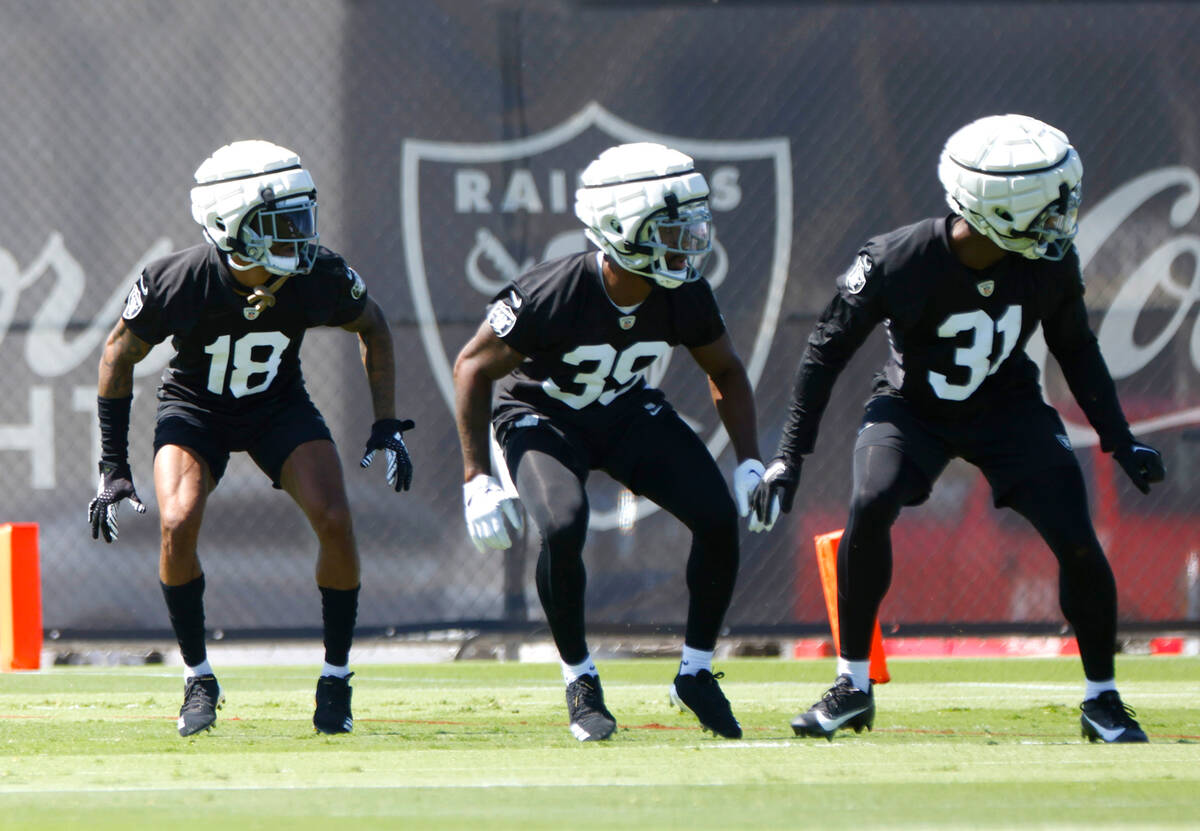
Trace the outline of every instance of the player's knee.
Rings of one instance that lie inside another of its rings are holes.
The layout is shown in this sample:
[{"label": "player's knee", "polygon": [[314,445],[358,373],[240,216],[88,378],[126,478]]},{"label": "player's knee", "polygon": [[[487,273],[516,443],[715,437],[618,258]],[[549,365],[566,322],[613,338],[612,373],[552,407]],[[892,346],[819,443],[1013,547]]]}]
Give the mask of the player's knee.
[{"label": "player's knee", "polygon": [[1105,556],[1098,540],[1093,534],[1085,537],[1063,542],[1054,547],[1060,559],[1065,565],[1076,566],[1087,566],[1107,562]]},{"label": "player's knee", "polygon": [[895,494],[887,489],[878,489],[860,488],[855,491],[851,499],[850,512],[853,522],[866,523],[872,527],[889,527],[899,515],[901,505]]},{"label": "player's knee", "polygon": [[707,499],[694,502],[686,517],[680,517],[695,536],[719,548],[731,548],[736,551],[739,529],[739,519],[736,506],[728,492],[723,490]]},{"label": "player's knee", "polygon": [[178,500],[164,500],[159,504],[160,528],[164,543],[173,546],[194,539],[198,536],[203,514],[201,506]]},{"label": "player's knee", "polygon": [[567,515],[554,517],[544,524],[543,537],[546,544],[555,555],[577,555],[582,552],[587,530],[588,521],[587,512],[574,512]]},{"label": "player's knee", "polygon": [[352,516],[348,505],[344,503],[327,503],[309,510],[309,519],[314,531],[321,540],[351,538],[353,534],[352,523]]}]

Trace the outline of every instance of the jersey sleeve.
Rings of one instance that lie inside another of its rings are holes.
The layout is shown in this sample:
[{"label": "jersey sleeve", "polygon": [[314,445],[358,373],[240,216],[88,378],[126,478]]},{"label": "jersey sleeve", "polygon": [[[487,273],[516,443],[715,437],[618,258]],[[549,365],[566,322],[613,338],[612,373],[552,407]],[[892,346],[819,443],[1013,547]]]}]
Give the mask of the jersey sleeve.
[{"label": "jersey sleeve", "polygon": [[329,291],[328,315],[321,323],[330,326],[342,326],[352,322],[362,315],[367,303],[368,294],[365,282],[361,276],[340,257],[336,257],[336,261],[330,264],[330,276],[331,284]]},{"label": "jersey sleeve", "polygon": [[837,279],[837,292],[822,312],[811,333],[796,373],[788,416],[776,456],[792,461],[811,452],[815,444],[820,420],[827,405],[837,378],[848,362],[882,318],[886,276],[876,265],[869,246],[858,253],[854,264]]},{"label": "jersey sleeve", "polygon": [[1077,257],[1073,256],[1064,261],[1063,273],[1056,275],[1063,285],[1060,301],[1041,322],[1048,349],[1058,362],[1068,386],[1084,414],[1099,436],[1102,450],[1110,452],[1119,445],[1132,440],[1132,435],[1119,402],[1114,383],[1089,322],[1084,297],[1085,290]]},{"label": "jersey sleeve", "polygon": [[122,314],[123,323],[136,336],[147,343],[154,345],[166,339],[170,334],[164,302],[153,275],[144,270],[138,280],[131,286]]},{"label": "jersey sleeve", "polygon": [[541,320],[543,316],[534,296],[517,282],[512,282],[494,296],[487,306],[486,321],[496,336],[517,352],[529,356],[538,352],[547,322]]},{"label": "jersey sleeve", "polygon": [[684,302],[679,310],[681,319],[678,324],[681,344],[688,348],[694,348],[711,344],[725,333],[726,325],[711,287],[706,280],[701,279],[685,285],[688,290]]}]

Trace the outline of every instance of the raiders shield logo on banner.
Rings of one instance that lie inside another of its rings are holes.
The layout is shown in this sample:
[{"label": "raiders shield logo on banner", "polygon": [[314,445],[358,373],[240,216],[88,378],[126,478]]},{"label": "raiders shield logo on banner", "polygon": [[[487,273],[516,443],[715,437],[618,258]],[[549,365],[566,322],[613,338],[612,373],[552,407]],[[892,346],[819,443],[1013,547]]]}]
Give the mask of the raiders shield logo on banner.
[{"label": "raiders shield logo on banner", "polygon": [[[452,360],[464,338],[462,326],[444,332],[449,321],[482,320],[488,302],[510,281],[537,262],[593,248],[574,214],[574,193],[580,171],[607,146],[638,141],[656,141],[691,155],[709,182],[714,225],[714,252],[705,273],[727,318],[732,338],[754,385],[762,375],[778,321],[788,270],[792,230],[792,171],[788,139],[776,137],[739,141],[664,135],[630,124],[593,101],[565,122],[539,133],[503,142],[443,142],[409,138],[401,150],[401,218],[407,276],[425,353],[447,407],[453,412]],[[716,458],[729,443],[704,386],[686,382],[686,374],[669,372],[670,352],[649,369],[647,381],[663,389],[677,409],[698,432]],[[594,503],[590,525],[601,529],[617,527],[617,509]],[[726,274],[737,272],[737,291],[721,291]],[[651,502],[638,500],[637,518],[658,510]],[[634,327],[635,315],[617,321],[624,331]]]}]

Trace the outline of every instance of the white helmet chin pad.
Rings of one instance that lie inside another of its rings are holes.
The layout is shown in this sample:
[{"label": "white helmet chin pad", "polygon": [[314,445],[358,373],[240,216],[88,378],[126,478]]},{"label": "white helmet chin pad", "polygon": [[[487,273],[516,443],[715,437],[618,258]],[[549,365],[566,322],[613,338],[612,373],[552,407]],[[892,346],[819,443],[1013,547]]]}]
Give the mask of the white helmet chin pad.
[{"label": "white helmet chin pad", "polygon": [[574,210],[586,227],[586,236],[623,269],[648,278],[668,289],[700,278],[704,261],[712,249],[712,220],[707,200],[709,189],[704,176],[695,170],[692,157],[657,143],[642,142],[609,147],[582,172]]},{"label": "white helmet chin pad", "polygon": [[1000,247],[1032,259],[1060,260],[1068,252],[1076,233],[1083,170],[1081,160],[1064,133],[1036,119],[1021,115],[1010,114],[984,117],[959,129],[947,140],[939,161],[938,174],[945,191],[948,205],[975,229]]},{"label": "white helmet chin pad", "polygon": [[193,217],[204,229],[206,237],[222,251],[234,254],[248,265],[239,265],[231,258],[230,263],[238,268],[262,267],[276,275],[307,273],[313,267],[318,247],[316,190],[310,173],[302,167],[298,156],[286,148],[261,140],[236,141],[219,149],[197,169],[191,195]]}]

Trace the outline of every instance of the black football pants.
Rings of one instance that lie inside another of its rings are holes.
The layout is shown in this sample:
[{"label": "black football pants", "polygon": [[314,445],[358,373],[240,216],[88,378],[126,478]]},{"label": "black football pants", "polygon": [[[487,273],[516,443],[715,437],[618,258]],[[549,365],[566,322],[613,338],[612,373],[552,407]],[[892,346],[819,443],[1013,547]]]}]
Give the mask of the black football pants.
[{"label": "black football pants", "polygon": [[[1113,679],[1117,612],[1116,586],[1113,574],[1091,524],[1083,476],[1078,466],[1060,466],[1041,471],[1008,491],[1001,502],[1029,520],[1051,549],[1059,563],[1059,601],[1062,612],[1075,631],[1086,677],[1093,680]],[[838,603],[841,632],[840,651],[844,659],[864,660],[868,655],[874,622],[892,576],[891,528],[903,506],[921,500],[931,486],[923,473],[897,449],[879,444],[859,447],[854,454],[853,475],[854,488],[847,525],[838,550]]]},{"label": "black football pants", "polygon": [[594,458],[597,448],[570,434],[545,425],[524,432],[516,429],[506,445],[506,457],[523,504],[531,521],[534,543],[539,549],[536,574],[537,591],[562,661],[578,664],[589,654],[585,633],[585,568],[582,555],[589,517],[585,480],[588,467],[603,469],[635,493],[647,497],[680,520],[693,533],[686,569],[686,582],[689,594],[685,644],[696,649],[713,650],[734,589],[739,558],[736,508],[721,472],[701,440],[674,412],[665,407],[658,415],[642,414],[620,440],[603,449],[602,458]]}]

